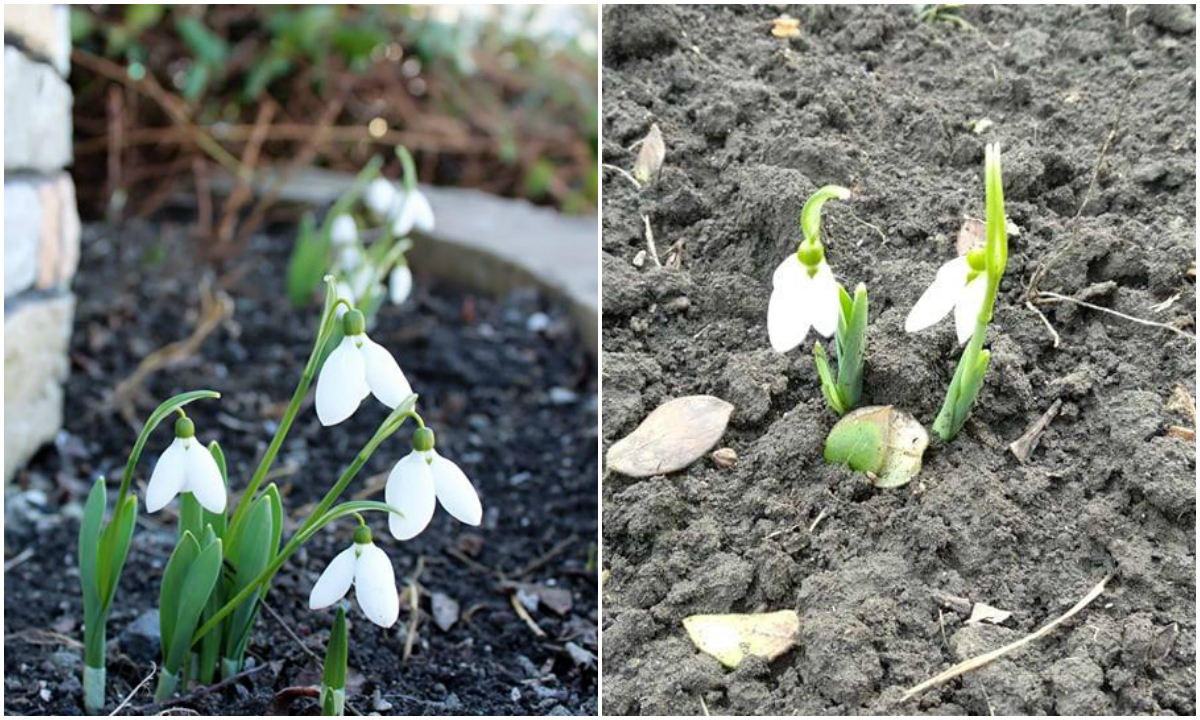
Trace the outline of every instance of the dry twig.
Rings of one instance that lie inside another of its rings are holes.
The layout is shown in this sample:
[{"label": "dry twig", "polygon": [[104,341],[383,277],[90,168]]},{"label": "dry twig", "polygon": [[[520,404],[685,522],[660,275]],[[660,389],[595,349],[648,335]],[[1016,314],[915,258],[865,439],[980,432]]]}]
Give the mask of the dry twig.
[{"label": "dry twig", "polygon": [[147,685],[157,672],[157,664],[152,662],[151,670],[109,714],[109,716],[115,716],[119,714],[121,710],[125,708],[141,689]]},{"label": "dry twig", "polygon": [[897,702],[902,703],[929,689],[961,675],[982,668],[997,659],[1011,652],[1018,650],[1048,634],[1081,611],[1101,594],[1112,577],[1111,573],[1105,577],[1068,611],[1045,625],[1037,631],[1000,648],[966,660],[911,688]]}]

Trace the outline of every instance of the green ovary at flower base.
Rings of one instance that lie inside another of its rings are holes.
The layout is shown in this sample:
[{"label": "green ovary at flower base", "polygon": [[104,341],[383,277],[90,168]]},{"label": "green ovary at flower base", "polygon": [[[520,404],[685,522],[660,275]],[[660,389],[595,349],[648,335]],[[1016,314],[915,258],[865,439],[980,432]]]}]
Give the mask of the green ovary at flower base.
[{"label": "green ovary at flower base", "polygon": [[768,334],[773,348],[779,352],[787,352],[803,343],[811,328],[824,337],[834,336],[838,363],[836,380],[831,370],[825,350],[818,341],[814,346],[815,360],[823,394],[831,408],[840,415],[855,407],[861,399],[863,358],[865,352],[868,305],[866,287],[860,283],[853,297],[837,282],[825,258],[824,246],[820,238],[822,205],[830,199],[848,200],[851,191],[841,186],[824,186],[808,199],[801,213],[801,226],[804,238],[794,254],[789,255],[776,269],[773,276],[773,288],[768,309]]},{"label": "green ovary at flower base", "polygon": [[980,390],[990,361],[990,352],[982,347],[992,318],[999,285],[1007,263],[1007,239],[999,145],[988,144],[985,155],[985,181],[987,214],[985,247],[970,250],[966,255],[950,260],[940,268],[933,282],[910,312],[905,325],[907,331],[914,332],[933,325],[953,310],[958,341],[967,343],[932,428],[944,442],[951,440],[960,432]]}]

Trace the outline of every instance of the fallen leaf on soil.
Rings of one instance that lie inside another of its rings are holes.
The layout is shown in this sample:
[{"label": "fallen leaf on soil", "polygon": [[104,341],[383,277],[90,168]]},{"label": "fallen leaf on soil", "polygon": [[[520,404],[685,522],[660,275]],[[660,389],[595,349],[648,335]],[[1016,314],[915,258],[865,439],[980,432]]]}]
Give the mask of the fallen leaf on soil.
[{"label": "fallen leaf on soil", "polygon": [[988,622],[994,624],[1001,624],[1013,615],[1011,612],[999,609],[983,603],[978,602],[974,603],[970,617],[965,622],[969,625],[981,622]]},{"label": "fallen leaf on soil", "polygon": [[560,616],[565,616],[570,612],[573,605],[573,599],[570,591],[564,588],[552,587],[534,583],[517,583],[508,582],[500,584],[500,589],[505,592],[515,592],[522,605],[531,612],[536,612],[541,605]]},{"label": "fallen leaf on soil", "polygon": [[1062,403],[1061,399],[1056,399],[1047,411],[1019,438],[1009,445],[1009,449],[1022,464],[1026,463],[1036,448],[1042,434],[1060,410]]},{"label": "fallen leaf on soil", "polygon": [[772,28],[771,32],[774,37],[781,38],[788,38],[800,35],[799,24],[799,20],[791,17],[786,14],[772,20]]},{"label": "fallen leaf on soil", "polygon": [[463,533],[457,538],[456,545],[457,550],[463,554],[470,557],[477,557],[483,548],[484,540],[480,535],[472,533]]},{"label": "fallen leaf on soil", "polygon": [[795,646],[799,627],[799,617],[795,611],[786,610],[771,613],[752,614],[696,615],[684,619],[683,624],[693,643],[702,651],[713,656],[729,668],[736,668],[748,654],[761,657],[769,661],[781,656]]},{"label": "fallen leaf on soil", "polygon": [[730,468],[737,462],[737,453],[731,448],[722,448],[713,452],[711,455],[712,460],[718,467],[725,468]]},{"label": "fallen leaf on soil", "polygon": [[968,217],[964,219],[957,236],[956,251],[959,256],[964,256],[972,249],[985,247],[986,225],[982,220]]},{"label": "fallen leaf on soil", "polygon": [[881,488],[894,488],[904,486],[920,472],[923,454],[928,445],[928,434],[920,423],[910,415],[891,406],[869,406],[854,410],[841,419],[834,427],[827,438],[824,453],[826,461],[835,464],[845,464],[855,470],[867,474],[875,486]]},{"label": "fallen leaf on soil", "polygon": [[1176,385],[1166,406],[1167,410],[1183,412],[1194,422],[1196,421],[1196,409],[1194,401],[1187,389],[1182,385]]},{"label": "fallen leaf on soil", "polygon": [[460,606],[458,602],[443,592],[433,592],[431,599],[431,608],[435,624],[444,632],[448,632],[457,621],[460,613]]},{"label": "fallen leaf on soil", "polygon": [[687,467],[709,451],[723,435],[734,407],[730,403],[712,396],[688,396],[669,401],[655,409],[631,434],[617,442],[609,449],[606,458],[609,469],[630,477],[646,477],[673,472]]},{"label": "fallen leaf on soil", "polygon": [[982,134],[992,127],[995,123],[989,118],[983,118],[972,124],[972,131],[976,134]]},{"label": "fallen leaf on soil", "polygon": [[650,182],[658,173],[665,159],[665,143],[660,129],[657,124],[652,124],[647,136],[643,140],[632,174],[638,181],[644,185]]},{"label": "fallen leaf on soil", "polygon": [[1195,429],[1187,428],[1172,425],[1167,428],[1166,432],[1170,435],[1184,440],[1195,441]]}]

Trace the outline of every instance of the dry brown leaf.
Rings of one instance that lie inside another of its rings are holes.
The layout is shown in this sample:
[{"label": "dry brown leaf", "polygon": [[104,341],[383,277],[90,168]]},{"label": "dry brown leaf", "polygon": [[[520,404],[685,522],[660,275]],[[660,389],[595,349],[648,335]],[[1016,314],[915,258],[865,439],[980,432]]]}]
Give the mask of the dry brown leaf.
[{"label": "dry brown leaf", "polygon": [[964,219],[957,236],[956,249],[959,256],[965,256],[970,250],[985,247],[986,227],[985,222],[978,219],[969,217]]},{"label": "dry brown leaf", "polygon": [[643,140],[632,173],[635,179],[643,185],[648,184],[658,173],[665,159],[666,148],[662,133],[657,124],[652,124],[647,136]]},{"label": "dry brown leaf", "polygon": [[685,618],[683,624],[692,642],[702,651],[714,657],[727,667],[736,668],[747,655],[754,655],[770,661],[782,655],[795,646],[800,625],[798,614],[790,609],[771,613],[754,614],[697,615]]},{"label": "dry brown leaf", "polygon": [[734,405],[713,396],[688,396],[669,401],[658,407],[629,435],[615,443],[608,451],[606,458],[608,469],[630,477],[646,477],[673,472],[687,467],[713,448],[725,431]]}]

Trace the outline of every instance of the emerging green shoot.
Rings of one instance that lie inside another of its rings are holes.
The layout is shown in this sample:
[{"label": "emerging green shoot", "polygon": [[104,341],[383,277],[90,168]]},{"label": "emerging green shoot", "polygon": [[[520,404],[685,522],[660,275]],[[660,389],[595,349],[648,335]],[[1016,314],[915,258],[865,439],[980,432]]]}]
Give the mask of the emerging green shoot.
[{"label": "emerging green shoot", "polygon": [[324,663],[324,670],[320,698],[323,716],[344,716],[346,693],[345,687],[348,670],[348,640],[345,608],[338,608],[328,643]]},{"label": "emerging green shoot", "polygon": [[969,337],[969,342],[961,357],[933,428],[942,441],[950,441],[960,432],[982,386],[991,355],[983,346],[994,311],[995,301],[1008,258],[1006,226],[999,145],[989,144],[985,154],[985,180],[987,213],[985,246],[947,263],[938,273],[938,277],[912,310],[906,323],[906,329],[913,331],[928,326],[954,308],[957,331],[960,343]]}]

